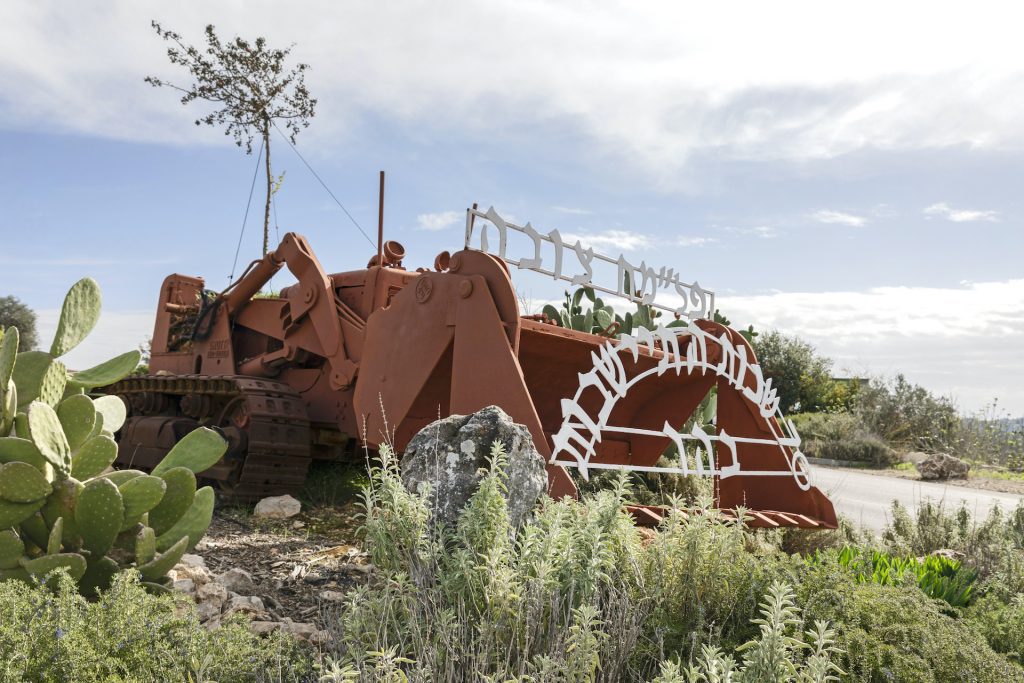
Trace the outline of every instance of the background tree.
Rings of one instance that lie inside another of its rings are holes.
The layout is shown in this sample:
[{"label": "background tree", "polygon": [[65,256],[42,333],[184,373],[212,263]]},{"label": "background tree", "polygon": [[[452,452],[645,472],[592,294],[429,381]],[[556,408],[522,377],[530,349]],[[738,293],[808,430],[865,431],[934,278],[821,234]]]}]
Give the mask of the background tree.
[{"label": "background tree", "polygon": [[0,329],[12,326],[17,327],[19,332],[19,350],[34,350],[38,345],[36,325],[37,318],[35,312],[17,298],[13,296],[0,297]]},{"label": "background tree", "polygon": [[817,355],[813,346],[794,336],[789,336],[776,331],[760,333],[753,342],[756,354],[765,378],[771,378],[780,398],[780,407],[784,413],[816,411],[827,409],[833,388],[833,381],[831,377],[832,360]]},{"label": "background tree", "polygon": [[309,66],[301,62],[288,71],[284,63],[292,48],[272,49],[267,46],[265,37],[258,37],[253,43],[238,37],[223,44],[211,24],[205,30],[207,47],[203,49],[184,44],[180,35],[153,21],[152,26],[160,37],[173,44],[166,50],[171,63],[187,68],[195,80],[190,86],[180,87],[156,77],[146,77],[146,82],[156,87],[166,86],[182,92],[181,102],[185,105],[196,100],[202,100],[216,105],[215,111],[197,119],[196,125],[225,125],[225,135],[231,135],[239,147],[245,146],[247,154],[251,154],[253,139],[260,136],[265,160],[266,195],[263,237],[263,255],[268,251],[270,212],[273,193],[273,176],[271,170],[270,139],[271,127],[279,120],[285,128],[292,143],[302,128],[308,127],[310,118],[314,117],[317,100],[311,97],[304,83],[304,75]]}]

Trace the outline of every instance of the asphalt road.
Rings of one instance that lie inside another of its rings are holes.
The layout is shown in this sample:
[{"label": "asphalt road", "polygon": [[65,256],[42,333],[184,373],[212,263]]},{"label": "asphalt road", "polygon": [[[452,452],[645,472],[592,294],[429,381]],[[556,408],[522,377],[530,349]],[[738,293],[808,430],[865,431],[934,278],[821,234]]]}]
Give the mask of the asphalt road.
[{"label": "asphalt road", "polygon": [[846,515],[859,524],[881,531],[889,521],[891,501],[898,500],[913,511],[923,499],[942,501],[949,507],[958,507],[964,500],[974,515],[987,515],[989,509],[997,503],[1006,511],[1014,509],[1023,496],[937,483],[924,482],[864,473],[849,469],[812,466],[812,480],[833,502],[838,512]]}]

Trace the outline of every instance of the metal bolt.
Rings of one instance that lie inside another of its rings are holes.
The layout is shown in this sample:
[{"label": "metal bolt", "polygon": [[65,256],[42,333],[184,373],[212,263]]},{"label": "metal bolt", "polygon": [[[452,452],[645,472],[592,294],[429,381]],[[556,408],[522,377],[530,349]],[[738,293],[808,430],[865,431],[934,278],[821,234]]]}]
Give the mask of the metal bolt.
[{"label": "metal bolt", "polygon": [[472,281],[468,280],[463,280],[459,285],[459,293],[462,298],[468,298],[472,294],[473,290],[473,285]]}]

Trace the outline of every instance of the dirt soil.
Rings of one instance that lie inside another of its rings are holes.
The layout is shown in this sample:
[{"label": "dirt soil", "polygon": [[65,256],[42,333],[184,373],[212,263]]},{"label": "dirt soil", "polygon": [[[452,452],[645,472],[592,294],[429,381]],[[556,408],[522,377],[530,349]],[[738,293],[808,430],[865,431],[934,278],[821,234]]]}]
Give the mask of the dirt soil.
[{"label": "dirt soil", "polygon": [[336,603],[330,599],[369,579],[372,572],[368,557],[357,541],[357,508],[352,502],[339,507],[323,507],[306,510],[289,520],[267,520],[254,517],[248,508],[219,508],[207,533],[194,552],[202,556],[211,573],[218,574],[235,567],[243,569],[252,575],[256,588],[252,593],[262,599],[276,621],[288,617],[297,622],[312,622],[323,628],[322,611]]}]

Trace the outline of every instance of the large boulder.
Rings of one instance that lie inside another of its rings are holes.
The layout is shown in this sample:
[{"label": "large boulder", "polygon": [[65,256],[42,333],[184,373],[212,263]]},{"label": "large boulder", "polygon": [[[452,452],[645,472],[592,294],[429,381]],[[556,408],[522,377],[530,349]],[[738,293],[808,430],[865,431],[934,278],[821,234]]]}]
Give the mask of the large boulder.
[{"label": "large boulder", "polygon": [[967,478],[971,464],[943,452],[931,455],[915,464],[923,480],[946,480],[952,478]]},{"label": "large boulder", "polygon": [[490,406],[470,415],[454,415],[434,422],[423,429],[409,442],[401,459],[402,480],[408,490],[422,494],[430,486],[432,512],[435,523],[450,526],[455,524],[459,513],[477,489],[487,469],[492,445],[496,441],[503,443],[507,454],[507,501],[510,520],[517,528],[525,520],[548,484],[543,459],[535,448],[529,430],[524,426],[513,422],[509,415],[496,406]]}]

